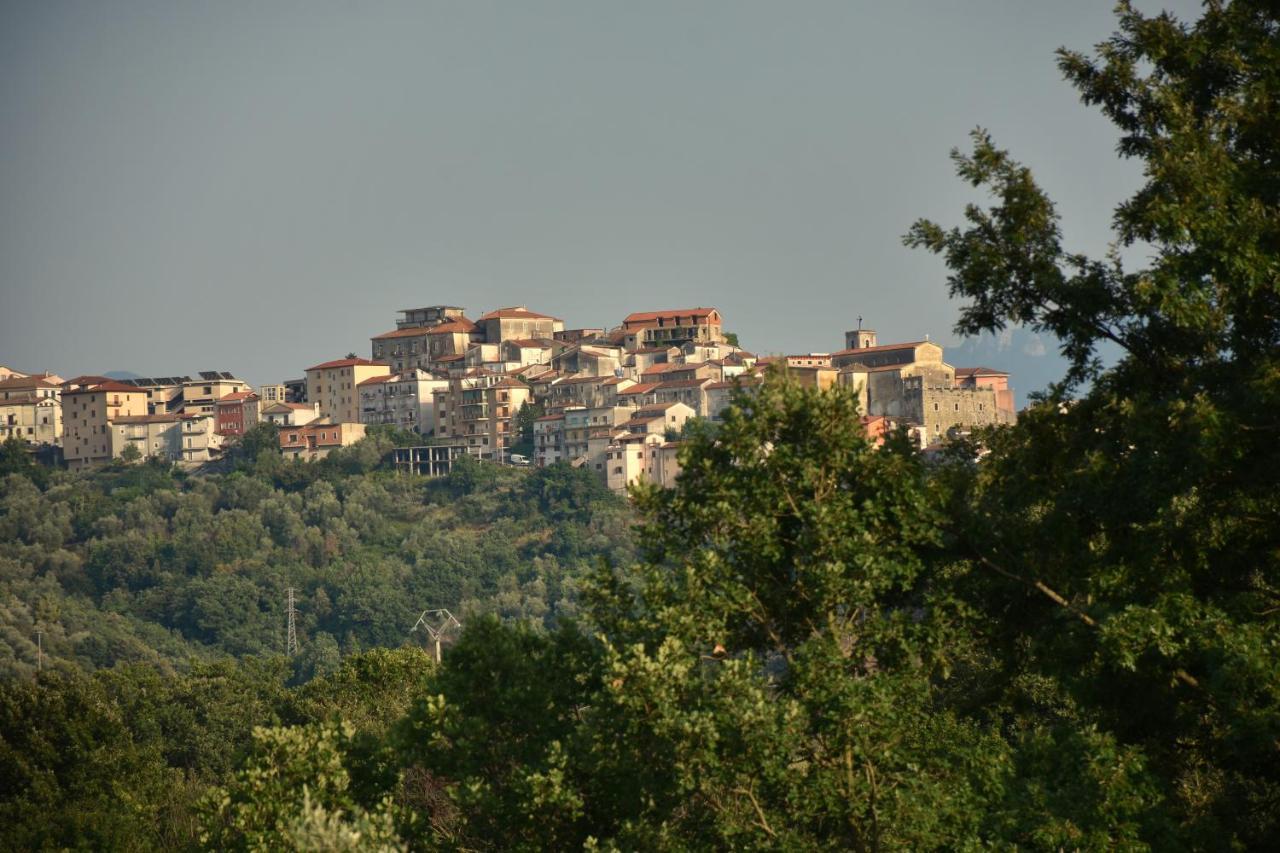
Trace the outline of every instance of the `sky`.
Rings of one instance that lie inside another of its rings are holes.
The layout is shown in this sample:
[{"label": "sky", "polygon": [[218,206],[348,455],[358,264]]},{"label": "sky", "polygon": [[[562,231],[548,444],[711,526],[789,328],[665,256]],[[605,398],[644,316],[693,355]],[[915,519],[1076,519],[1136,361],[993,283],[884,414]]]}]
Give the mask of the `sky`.
[{"label": "sky", "polygon": [[[901,236],[918,216],[958,225],[965,204],[982,198],[957,178],[947,154],[980,125],[1028,166],[1058,204],[1070,249],[1105,252],[1112,208],[1142,181],[1139,165],[1116,159],[1114,129],[1059,77],[1055,48],[1088,49],[1115,30],[1111,0],[815,1],[716,0],[433,2],[27,0],[0,4],[0,365],[67,376],[118,370],[158,376],[226,369],[256,385],[300,376],[307,366],[352,352],[369,355],[369,337],[393,328],[397,309],[444,303],[464,306],[471,316],[516,303],[563,318],[568,327],[616,326],[631,311],[714,305],[746,348],[760,353],[834,351],[860,316],[886,343],[925,337],[951,344],[958,306],[948,299],[941,260],[901,246]],[[1195,17],[1197,3],[1137,1],[1138,9]]]}]

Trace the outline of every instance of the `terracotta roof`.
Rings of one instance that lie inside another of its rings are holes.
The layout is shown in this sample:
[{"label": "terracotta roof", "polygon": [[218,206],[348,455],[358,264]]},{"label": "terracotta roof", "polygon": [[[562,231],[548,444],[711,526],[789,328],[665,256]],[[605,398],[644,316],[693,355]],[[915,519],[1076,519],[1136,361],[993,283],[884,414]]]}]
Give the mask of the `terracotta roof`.
[{"label": "terracotta roof", "polygon": [[546,415],[536,418],[535,421],[543,421],[564,420],[564,414],[559,414],[557,415]]},{"label": "terracotta roof", "polygon": [[327,369],[332,369],[356,366],[375,366],[390,367],[386,363],[374,361],[362,358],[344,358],[323,363],[307,368],[307,371]]},{"label": "terracotta roof", "polygon": [[475,324],[465,317],[458,317],[444,323],[432,327],[425,332],[428,334],[446,334],[469,333],[474,332],[476,328]]},{"label": "terracotta roof", "polygon": [[390,382],[396,379],[397,377],[389,375],[371,377],[356,384],[358,388],[367,385],[379,384]]},{"label": "terracotta roof", "polygon": [[694,370],[698,366],[679,363],[667,362],[661,362],[653,365],[643,371],[641,375],[658,375],[670,372],[682,370]]},{"label": "terracotta roof", "polygon": [[486,313],[479,318],[479,322],[494,319],[548,319],[553,320],[558,319],[547,315],[530,311],[522,306],[509,306],[511,307],[502,308]]},{"label": "terracotta roof", "polygon": [[113,381],[108,377],[97,375],[82,375],[66,380],[63,384],[64,387],[74,385],[94,385]]},{"label": "terracotta roof", "polygon": [[904,349],[912,349],[926,343],[933,343],[929,341],[917,341],[902,343],[885,345],[873,347],[857,348],[841,350],[830,355],[833,357],[853,354],[868,353],[875,353],[892,351]]},{"label": "terracotta roof", "polygon": [[618,396],[631,395],[641,395],[649,392],[658,387],[662,383],[653,382],[651,383],[643,383],[635,385],[627,389],[618,392]]},{"label": "terracotta roof", "polygon": [[460,354],[439,356],[433,358],[432,361],[436,363],[452,362],[464,359],[464,355]]},{"label": "terracotta roof", "polygon": [[214,402],[218,404],[243,401],[251,398],[257,400],[257,396],[254,392],[246,391],[236,392],[231,394],[225,395]]},{"label": "terracotta roof", "polygon": [[955,372],[956,377],[965,376],[1009,376],[1009,372],[985,367],[956,367]]},{"label": "terracotta roof", "polygon": [[30,377],[11,377],[4,380],[0,380],[0,390],[22,390],[40,388],[46,388],[53,389],[62,387],[57,383],[51,382],[41,376],[32,376]]},{"label": "terracotta roof", "polygon": [[699,307],[695,308],[674,310],[643,312],[636,312],[627,316],[624,320],[625,324],[653,321],[670,318],[690,316],[697,317],[706,317],[716,309]]},{"label": "terracotta roof", "polygon": [[429,328],[417,327],[398,329],[381,334],[373,337],[372,340],[378,340],[421,336],[429,333]]},{"label": "terracotta roof", "polygon": [[526,389],[529,387],[516,379],[509,378],[504,378],[490,387],[499,388],[513,388],[511,387]]},{"label": "terracotta roof", "polygon": [[109,379],[105,381],[86,388],[77,390],[64,391],[64,395],[69,394],[90,393],[106,391],[115,392],[124,392],[141,394],[145,395],[146,391],[135,386],[129,386]]},{"label": "terracotta roof", "polygon": [[521,348],[538,349],[548,349],[552,348],[551,343],[544,340],[532,339],[511,339],[504,342]]}]

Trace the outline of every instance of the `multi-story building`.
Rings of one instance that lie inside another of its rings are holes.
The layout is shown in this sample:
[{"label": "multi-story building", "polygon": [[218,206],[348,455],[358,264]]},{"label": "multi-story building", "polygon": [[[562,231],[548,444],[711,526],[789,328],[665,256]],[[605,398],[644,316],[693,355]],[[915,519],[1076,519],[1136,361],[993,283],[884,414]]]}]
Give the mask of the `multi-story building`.
[{"label": "multi-story building", "polygon": [[181,458],[183,416],[176,414],[142,414],[138,415],[122,415],[111,420],[109,432],[111,458],[121,458],[127,448],[133,448],[141,459],[157,458],[169,461],[175,461]]},{"label": "multi-story building", "polygon": [[564,331],[564,323],[560,319],[528,310],[526,306],[511,306],[486,313],[475,322],[485,343],[496,344],[511,340],[525,340],[539,338],[554,338],[555,333]]},{"label": "multi-story building", "polygon": [[148,414],[175,414],[181,412],[184,404],[184,383],[191,382],[190,376],[172,376],[170,377],[153,377],[117,380],[122,384],[132,386],[146,391],[148,402]]},{"label": "multi-story building", "polygon": [[250,391],[239,391],[220,398],[215,402],[216,433],[223,436],[240,436],[260,421],[261,402],[257,395]]},{"label": "multi-story building", "polygon": [[256,392],[263,406],[270,405],[276,403],[283,403],[289,401],[287,389],[285,383],[277,383],[259,386]]},{"label": "multi-story building", "polygon": [[465,313],[463,307],[438,305],[419,308],[402,309],[398,312],[401,316],[396,321],[397,329],[416,328],[425,328],[443,324],[462,317]]},{"label": "multi-story building", "polygon": [[344,422],[342,423],[324,423],[282,428],[279,435],[281,453],[287,458],[310,461],[322,458],[337,448],[349,446],[364,438],[366,429],[364,424]]},{"label": "multi-story building", "polygon": [[385,362],[396,372],[400,372],[431,367],[431,357],[429,327],[414,327],[398,328],[371,338],[372,357],[376,361]]},{"label": "multi-story building", "polygon": [[112,422],[121,417],[147,416],[147,393],[141,389],[98,376],[81,376],[64,383],[62,394],[63,454],[68,467],[74,469],[108,461],[113,458]]},{"label": "multi-story building", "polygon": [[182,413],[188,415],[215,415],[215,402],[228,395],[248,391],[248,385],[228,372],[208,371],[200,371],[197,379],[189,379],[183,382],[183,396]]},{"label": "multi-story building", "polygon": [[319,414],[316,404],[286,402],[270,404],[262,407],[261,412],[262,421],[268,421],[278,426],[303,426],[319,418]]},{"label": "multi-story building", "polygon": [[[459,390],[455,393],[453,380],[447,395],[447,415],[437,414],[438,436],[456,439],[475,451],[483,458],[504,460],[511,445],[519,440],[516,417],[520,409],[531,397],[531,389],[523,382],[504,376],[496,376],[496,381],[490,381],[491,377],[482,376],[467,384],[463,379],[459,384]],[[439,394],[436,406],[441,407]]]},{"label": "multi-story building", "polygon": [[391,371],[387,364],[360,358],[345,358],[319,364],[306,369],[307,385],[307,402],[316,403],[321,416],[327,418],[333,423],[360,423],[360,405],[359,384],[372,377],[389,375]]},{"label": "multi-story building", "polygon": [[546,467],[554,464],[565,458],[564,448],[565,416],[561,414],[543,416],[536,419],[533,424],[534,442],[534,459],[536,467]]},{"label": "multi-story building", "polygon": [[22,377],[13,375],[0,381],[0,441],[14,436],[32,444],[54,445],[62,441],[61,387],[46,375]]},{"label": "multi-story building", "polygon": [[955,382],[957,388],[986,389],[995,392],[997,407],[1011,415],[1016,414],[1013,393],[1009,386],[1009,373],[985,367],[955,368]]},{"label": "multi-story building", "polygon": [[181,423],[181,433],[180,462],[187,467],[195,467],[220,457],[224,444],[224,437],[217,432],[215,418],[207,416],[183,416]]},{"label": "multi-story building", "polygon": [[360,398],[360,421],[366,425],[387,424],[425,434],[434,430],[434,409],[436,392],[448,390],[449,382],[420,369],[415,369],[396,374],[372,377],[361,382],[358,387]]},{"label": "multi-story building", "polygon": [[721,315],[715,308],[696,308],[665,311],[637,312],[627,315],[621,328],[627,335],[627,349],[632,350],[645,347],[674,345],[681,346],[688,342],[720,342],[724,340]]}]

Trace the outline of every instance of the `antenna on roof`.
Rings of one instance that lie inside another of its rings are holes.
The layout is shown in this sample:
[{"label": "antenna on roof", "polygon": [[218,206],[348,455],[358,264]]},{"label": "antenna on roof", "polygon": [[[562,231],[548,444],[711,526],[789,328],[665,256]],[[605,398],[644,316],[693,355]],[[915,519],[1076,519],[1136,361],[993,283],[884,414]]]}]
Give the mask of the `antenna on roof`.
[{"label": "antenna on roof", "polygon": [[861,315],[860,314],[857,318],[858,326],[857,328],[860,332],[862,328],[863,319]]}]

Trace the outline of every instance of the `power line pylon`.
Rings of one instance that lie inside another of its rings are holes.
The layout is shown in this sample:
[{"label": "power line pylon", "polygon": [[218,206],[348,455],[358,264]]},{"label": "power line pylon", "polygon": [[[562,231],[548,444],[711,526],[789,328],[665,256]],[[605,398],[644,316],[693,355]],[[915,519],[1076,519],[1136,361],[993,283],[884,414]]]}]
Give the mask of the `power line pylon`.
[{"label": "power line pylon", "polygon": [[411,630],[411,633],[417,631],[419,627],[423,627],[426,631],[434,644],[435,659],[437,663],[442,662],[441,647],[442,640],[449,632],[462,629],[462,624],[446,609],[427,610],[423,612]]},{"label": "power line pylon", "polygon": [[286,655],[293,658],[298,652],[298,643],[296,629],[296,614],[294,594],[296,588],[290,587],[286,589],[287,597],[286,605],[287,625]]}]

